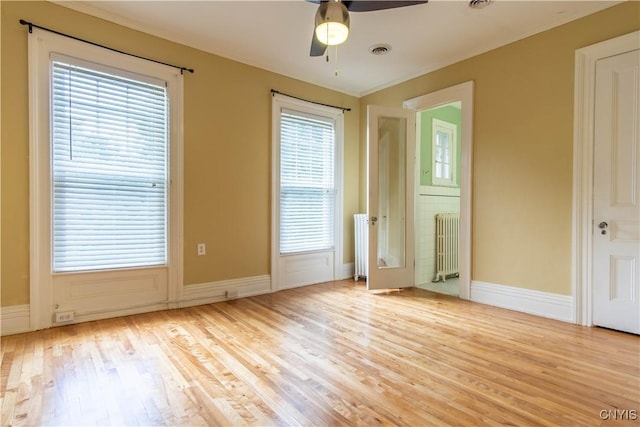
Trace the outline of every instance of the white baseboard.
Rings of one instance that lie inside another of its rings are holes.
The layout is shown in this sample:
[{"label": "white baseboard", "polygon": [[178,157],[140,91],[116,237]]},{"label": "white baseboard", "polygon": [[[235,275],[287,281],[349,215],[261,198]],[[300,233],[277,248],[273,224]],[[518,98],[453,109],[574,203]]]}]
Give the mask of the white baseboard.
[{"label": "white baseboard", "polygon": [[[269,275],[251,277],[185,286],[182,299],[175,302],[175,307],[179,308],[212,303],[227,300],[225,291],[233,291],[238,292],[236,298],[247,297],[271,292],[271,280]],[[30,305],[21,305],[4,307],[0,308],[0,336],[8,335],[32,331],[30,324]],[[75,323],[106,318],[122,316],[167,309],[169,305],[165,302],[141,306],[132,307],[104,312],[76,316]]]},{"label": "white baseboard", "polygon": [[[572,308],[573,300],[571,296],[567,296],[477,281],[471,281],[471,300],[477,302],[568,322],[574,323]],[[182,300],[177,303],[178,307],[186,307],[207,304],[226,300],[226,290],[237,291],[237,298],[271,293],[271,280],[269,275],[258,276],[185,286]],[[0,311],[0,335],[8,335],[30,331],[30,313],[29,304],[13,306],[2,307]],[[345,263],[342,269],[342,278],[347,279],[353,276],[353,263]],[[119,315],[131,314],[123,312]]]},{"label": "white baseboard", "polygon": [[[271,279],[269,275],[264,275],[245,278],[235,279],[185,286],[183,292],[183,298],[178,304],[179,308],[207,304],[232,299],[252,296],[269,293],[271,292]],[[226,291],[237,291],[237,296],[233,298],[226,298]]]},{"label": "white baseboard", "polygon": [[346,279],[353,278],[355,269],[355,266],[353,262],[351,263],[346,263],[342,264],[342,269],[340,273],[339,271],[339,276],[336,280],[342,280]]},{"label": "white baseboard", "polygon": [[548,318],[567,322],[574,323],[572,305],[573,307],[573,298],[569,296],[508,286],[476,281],[472,281],[471,286],[471,301],[513,310]]},{"label": "white baseboard", "polygon": [[9,335],[26,332],[30,331],[30,306],[27,304],[23,305],[19,305],[3,307],[0,310],[0,335],[4,336]]}]

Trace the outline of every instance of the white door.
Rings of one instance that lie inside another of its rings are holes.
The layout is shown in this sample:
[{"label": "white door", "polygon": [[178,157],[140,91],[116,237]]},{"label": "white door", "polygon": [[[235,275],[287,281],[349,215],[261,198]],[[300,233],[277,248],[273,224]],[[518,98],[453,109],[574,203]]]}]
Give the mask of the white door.
[{"label": "white door", "polygon": [[374,106],[368,106],[368,204],[369,226],[369,267],[367,284],[368,290],[409,287],[414,285],[414,174],[415,152],[415,111]]},{"label": "white door", "polygon": [[594,325],[640,334],[640,145],[640,49],[600,60],[596,63],[596,75],[594,145],[593,260],[593,321]]}]

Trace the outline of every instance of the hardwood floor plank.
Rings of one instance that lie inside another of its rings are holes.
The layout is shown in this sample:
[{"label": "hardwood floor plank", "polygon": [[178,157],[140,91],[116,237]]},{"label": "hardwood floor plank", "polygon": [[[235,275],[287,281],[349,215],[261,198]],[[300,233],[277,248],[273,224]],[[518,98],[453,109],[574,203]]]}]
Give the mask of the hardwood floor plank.
[{"label": "hardwood floor plank", "polygon": [[637,425],[640,414],[640,337],[598,328],[588,328],[460,300],[417,289],[375,293],[367,292],[361,282],[339,281],[220,303],[99,321],[4,337],[0,344],[0,424],[5,425],[236,425],[280,426],[387,425],[409,426],[454,425],[585,426],[602,424],[601,411],[628,410],[624,424]]}]

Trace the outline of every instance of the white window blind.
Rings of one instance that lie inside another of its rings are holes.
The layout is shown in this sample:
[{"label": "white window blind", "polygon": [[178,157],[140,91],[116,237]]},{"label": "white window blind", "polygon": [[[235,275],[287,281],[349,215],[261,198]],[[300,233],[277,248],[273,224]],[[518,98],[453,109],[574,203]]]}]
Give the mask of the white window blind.
[{"label": "white window blind", "polygon": [[334,172],[335,138],[335,125],[332,119],[282,109],[280,120],[281,125],[280,148],[280,253],[284,254],[309,251],[334,249],[335,176]]},{"label": "white window blind", "polygon": [[145,78],[138,79],[102,68],[96,69],[58,61],[52,61],[52,204],[53,272],[108,269],[160,265],[167,263],[168,104],[165,83]]}]

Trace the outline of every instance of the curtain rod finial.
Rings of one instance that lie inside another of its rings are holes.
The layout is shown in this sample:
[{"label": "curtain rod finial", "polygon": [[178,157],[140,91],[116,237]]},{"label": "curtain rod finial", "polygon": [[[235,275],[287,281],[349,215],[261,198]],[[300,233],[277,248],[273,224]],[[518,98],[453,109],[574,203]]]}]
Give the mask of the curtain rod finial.
[{"label": "curtain rod finial", "polygon": [[30,22],[23,20],[25,19],[20,19],[19,22],[22,25],[28,25],[28,32],[31,33],[32,33],[33,28],[33,24]]}]

